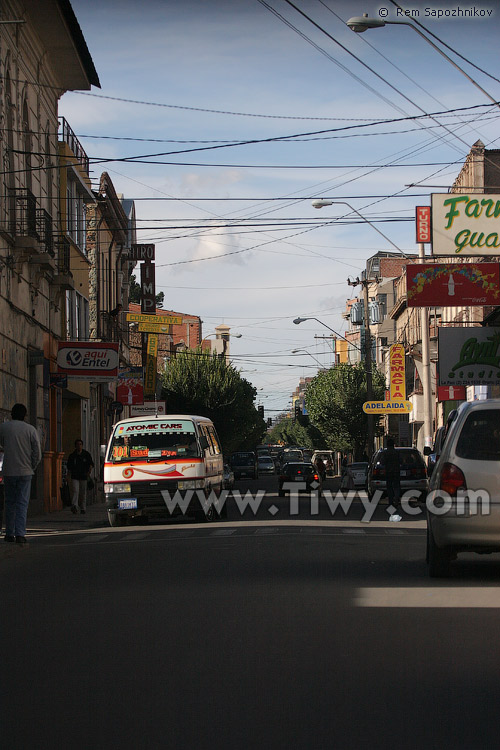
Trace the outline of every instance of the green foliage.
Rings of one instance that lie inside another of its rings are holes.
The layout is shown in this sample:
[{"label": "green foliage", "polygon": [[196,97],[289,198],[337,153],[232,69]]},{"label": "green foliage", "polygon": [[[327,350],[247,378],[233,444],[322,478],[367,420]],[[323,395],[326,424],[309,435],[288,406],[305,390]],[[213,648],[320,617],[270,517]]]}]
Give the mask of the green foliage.
[{"label": "green foliage", "polygon": [[[328,370],[320,372],[308,386],[306,393],[306,405],[311,420],[322,433],[330,449],[340,451],[352,451],[357,456],[363,452],[367,431],[367,416],[362,409],[362,405],[367,399],[365,366],[363,362],[356,365],[340,364]],[[383,376],[378,370],[373,369],[373,400],[383,400],[385,393],[385,381]]]},{"label": "green foliage", "polygon": [[312,425],[309,420],[302,418],[298,421],[284,415],[281,420],[276,423],[265,439],[267,444],[277,444],[298,445],[305,448],[325,448],[326,444],[323,436],[316,426]]},{"label": "green foliage", "polygon": [[222,445],[223,452],[227,454],[240,449],[252,448],[261,441],[266,429],[266,424],[254,405],[256,389],[246,380],[222,357],[203,352],[199,349],[177,353],[176,357],[170,360],[163,379],[162,396],[166,401],[168,412],[177,413],[195,414],[209,417],[214,423]]}]

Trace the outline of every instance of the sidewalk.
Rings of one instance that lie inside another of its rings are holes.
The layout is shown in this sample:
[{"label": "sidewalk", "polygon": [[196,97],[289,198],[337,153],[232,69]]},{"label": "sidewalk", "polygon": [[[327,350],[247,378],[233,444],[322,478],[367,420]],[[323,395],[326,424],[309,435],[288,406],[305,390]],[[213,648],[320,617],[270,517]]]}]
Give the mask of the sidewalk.
[{"label": "sidewalk", "polygon": [[99,527],[108,526],[108,521],[105,503],[95,503],[87,505],[86,514],[73,514],[70,507],[65,507],[63,510],[35,516],[28,516],[27,523],[27,533],[28,537],[33,534],[50,533],[65,531],[76,531]]}]

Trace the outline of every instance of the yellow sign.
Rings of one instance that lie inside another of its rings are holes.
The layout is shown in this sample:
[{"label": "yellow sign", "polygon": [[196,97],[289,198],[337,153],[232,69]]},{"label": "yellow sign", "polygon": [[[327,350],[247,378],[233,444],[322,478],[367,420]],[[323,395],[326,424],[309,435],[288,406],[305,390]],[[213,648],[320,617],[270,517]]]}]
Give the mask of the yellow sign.
[{"label": "yellow sign", "polygon": [[149,323],[163,325],[182,325],[183,321],[182,317],[176,316],[169,316],[151,315],[135,313],[126,313],[126,320],[130,322]]},{"label": "yellow sign", "polygon": [[144,391],[145,395],[155,394],[156,384],[157,356],[158,346],[158,335],[148,335],[147,350],[147,354],[144,381]]},{"label": "yellow sign", "polygon": [[390,380],[390,401],[404,401],[406,397],[405,380],[405,352],[403,344],[393,344],[390,348],[389,362]]},{"label": "yellow sign", "polygon": [[162,325],[154,323],[139,323],[138,328],[138,332],[155,333],[153,334],[170,333],[170,327],[167,323]]},{"label": "yellow sign", "polygon": [[403,414],[411,412],[413,407],[411,402],[406,400],[400,400],[396,401],[371,401],[363,403],[363,411],[368,414],[383,413],[399,413]]}]

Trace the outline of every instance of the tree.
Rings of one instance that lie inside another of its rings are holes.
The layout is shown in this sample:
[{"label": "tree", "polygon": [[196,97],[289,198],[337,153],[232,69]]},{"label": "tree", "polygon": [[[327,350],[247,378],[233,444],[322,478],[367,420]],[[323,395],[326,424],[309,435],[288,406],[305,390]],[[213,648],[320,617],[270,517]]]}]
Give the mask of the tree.
[{"label": "tree", "polygon": [[[136,281],[136,277],[133,273],[130,278],[129,287],[129,302],[140,304],[141,302],[141,288],[140,284]],[[156,308],[162,308],[164,303],[164,292],[159,292],[156,296]]]},{"label": "tree", "polygon": [[[340,451],[352,451],[357,458],[363,453],[367,432],[367,415],[363,412],[362,407],[367,398],[365,364],[361,363],[354,365],[344,363],[319,373],[309,384],[306,391],[306,405],[311,420],[324,435],[330,449]],[[383,375],[375,369],[372,376],[373,400],[383,400],[385,393],[385,381]]]},{"label": "tree", "polygon": [[244,448],[252,448],[261,441],[266,429],[266,424],[254,404],[256,390],[248,381],[243,378],[233,366],[227,363],[225,357],[204,352],[200,348],[179,353],[168,363],[163,380],[162,397],[166,400],[168,411],[172,413],[190,413],[208,417],[213,420],[225,454]]},{"label": "tree", "polygon": [[311,424],[310,420],[293,420],[286,415],[283,415],[269,432],[266,441],[269,444],[275,444],[298,445],[305,448],[318,449],[325,448],[326,444],[323,436],[316,426]]}]

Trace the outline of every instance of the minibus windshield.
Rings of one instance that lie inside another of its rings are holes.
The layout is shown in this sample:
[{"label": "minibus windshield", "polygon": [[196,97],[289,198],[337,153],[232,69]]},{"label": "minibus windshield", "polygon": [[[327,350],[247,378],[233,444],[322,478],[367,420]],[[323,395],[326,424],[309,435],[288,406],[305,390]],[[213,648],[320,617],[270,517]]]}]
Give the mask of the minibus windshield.
[{"label": "minibus windshield", "polygon": [[171,459],[190,458],[200,457],[200,452],[193,423],[186,420],[181,420],[177,422],[149,422],[145,419],[138,422],[123,423],[117,426],[110,445],[108,460],[114,463],[141,461],[158,461]]}]

